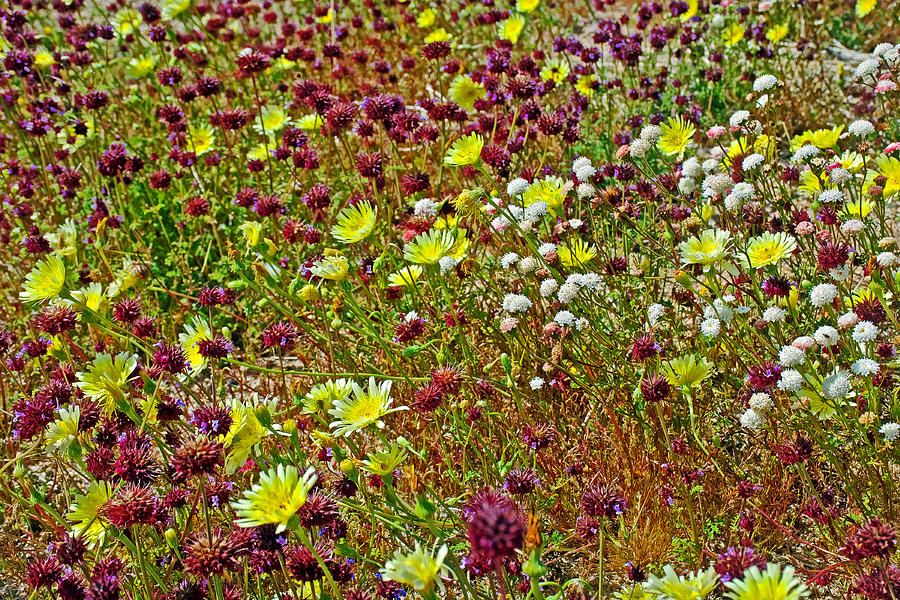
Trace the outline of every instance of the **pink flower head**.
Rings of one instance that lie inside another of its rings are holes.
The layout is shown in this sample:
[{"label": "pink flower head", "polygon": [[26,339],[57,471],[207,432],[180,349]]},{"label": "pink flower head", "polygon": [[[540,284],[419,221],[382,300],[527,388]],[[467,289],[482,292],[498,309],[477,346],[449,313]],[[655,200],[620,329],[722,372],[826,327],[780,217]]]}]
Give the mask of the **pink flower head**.
[{"label": "pink flower head", "polygon": [[630,145],[626,144],[619,147],[615,155],[617,160],[621,160],[625,156],[627,155],[630,149]]},{"label": "pink flower head", "polygon": [[758,10],[761,12],[764,12],[770,9],[773,3],[770,1],[765,1],[760,3],[758,6]]},{"label": "pink flower head", "polygon": [[500,323],[499,328],[501,332],[506,333],[512,330],[516,327],[518,323],[518,319],[514,317],[510,317],[503,319]]},{"label": "pink flower head", "polygon": [[707,132],[707,137],[710,139],[715,139],[727,133],[726,127],[718,125],[709,128]]},{"label": "pink flower head", "polygon": [[875,92],[878,94],[882,94],[887,93],[893,91],[897,89],[897,84],[894,80],[886,79],[878,82],[875,87]]},{"label": "pink flower head", "polygon": [[814,224],[809,221],[802,221],[795,226],[795,233],[798,235],[807,235],[812,234],[815,230]]},{"label": "pink flower head", "polygon": [[796,348],[803,350],[806,350],[816,345],[815,341],[812,337],[808,336],[800,336],[793,340],[791,345]]},{"label": "pink flower head", "polygon": [[900,149],[900,142],[893,142],[887,146],[884,150],[883,152],[886,156],[887,155],[891,154]]}]

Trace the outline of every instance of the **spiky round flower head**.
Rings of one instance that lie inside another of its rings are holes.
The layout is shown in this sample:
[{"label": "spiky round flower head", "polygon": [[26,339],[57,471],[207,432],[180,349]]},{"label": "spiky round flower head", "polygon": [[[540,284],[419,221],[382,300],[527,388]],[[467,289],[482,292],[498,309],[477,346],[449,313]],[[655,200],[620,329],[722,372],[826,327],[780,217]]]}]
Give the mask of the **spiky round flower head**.
[{"label": "spiky round flower head", "polygon": [[523,544],[525,528],[521,515],[507,503],[499,503],[493,504],[485,502],[475,508],[474,513],[468,522],[466,534],[471,547],[471,553],[490,564],[496,564],[514,553]]},{"label": "spiky round flower head", "polygon": [[763,572],[756,565],[752,566],[745,571],[742,578],[723,582],[728,591],[725,596],[731,600],[797,600],[808,595],[808,591],[804,583],[794,576],[794,569],[790,566],[782,568],[779,564],[769,563]]},{"label": "spiky round flower head", "polygon": [[329,412],[334,419],[329,426],[335,431],[335,435],[345,436],[374,424],[380,428],[385,426],[381,418],[393,412],[408,409],[404,407],[390,408],[394,400],[390,396],[392,381],[388,379],[377,384],[374,377],[370,377],[365,389],[355,382],[352,385],[352,395],[336,400],[334,406]]},{"label": "spiky round flower head", "polygon": [[174,479],[182,482],[196,476],[214,474],[217,468],[224,465],[223,445],[219,442],[203,437],[195,437],[184,442],[171,458],[171,466],[174,472]]},{"label": "spiky round flower head", "polygon": [[615,519],[619,514],[624,514],[627,508],[627,501],[619,489],[611,488],[601,484],[596,484],[584,491],[581,497],[581,506],[587,515],[594,517],[605,517],[609,519]]},{"label": "spiky round flower head", "polygon": [[666,378],[659,375],[645,375],[642,379],[640,385],[641,395],[645,402],[652,403],[659,402],[665,399],[669,396],[671,390],[671,386]]},{"label": "spiky round flower head", "polygon": [[251,533],[245,530],[237,530],[228,536],[220,529],[215,529],[208,534],[204,531],[194,536],[185,549],[184,567],[186,572],[201,578],[208,578],[214,575],[222,576],[226,571],[234,571],[239,569],[241,564],[241,557],[249,550],[251,542]]},{"label": "spiky round flower head", "polygon": [[108,354],[101,354],[94,359],[86,372],[77,372],[78,381],[74,384],[81,389],[87,397],[101,405],[106,414],[112,414],[118,401],[124,398],[125,390],[138,363],[138,356],[123,351],[114,357]]},{"label": "spiky round flower head", "polygon": [[715,566],[715,570],[719,575],[722,581],[728,581],[742,576],[749,567],[754,566],[761,569],[766,567],[767,562],[764,557],[757,553],[752,548],[742,547],[730,547],[722,554],[718,555]]},{"label": "spiky round flower head", "polygon": [[294,465],[280,464],[261,474],[259,482],[250,489],[244,492],[244,497],[232,503],[238,519],[235,523],[241,527],[252,527],[268,524],[275,524],[279,533],[285,530],[292,519],[297,522],[296,513],[305,503],[309,492],[317,480],[316,470],[310,466],[302,476]]},{"label": "spiky round flower head", "polygon": [[66,534],[60,539],[53,543],[52,547],[54,556],[62,565],[73,566],[82,561],[87,550],[87,546],[83,537]]},{"label": "spiky round flower head", "polygon": [[879,519],[873,519],[864,525],[855,527],[848,535],[841,553],[848,558],[857,561],[875,557],[882,558],[890,558],[897,546],[897,531],[892,525],[882,523]]},{"label": "spiky round flower head", "polygon": [[367,200],[357,204],[345,207],[337,216],[337,223],[332,227],[331,234],[336,240],[346,243],[357,243],[370,235],[374,228],[376,222],[377,212]]},{"label": "spiky round flower head", "polygon": [[200,406],[192,412],[190,423],[198,427],[200,431],[208,436],[216,436],[228,434],[235,420],[233,415],[232,407],[218,404],[214,405]]},{"label": "spiky round flower head", "polygon": [[63,575],[63,569],[54,557],[46,557],[28,562],[27,577],[29,586],[35,590],[45,587],[49,588],[54,583]]},{"label": "spiky round flower head", "polygon": [[746,257],[742,257],[743,264],[752,268],[761,268],[775,263],[791,254],[797,247],[796,239],[782,232],[774,233],[766,232],[751,240],[747,248]]},{"label": "spiky round flower head", "polygon": [[698,360],[695,355],[687,355],[672,360],[663,366],[664,373],[669,383],[674,386],[692,387],[700,383],[708,377],[712,371],[713,365],[703,357]]},{"label": "spiky round flower head", "polygon": [[448,573],[444,561],[448,553],[448,548],[445,544],[438,549],[436,554],[425,550],[417,542],[412,552],[405,553],[398,549],[390,560],[386,562],[381,572],[383,579],[400,583],[411,587],[425,597],[429,597],[437,584],[443,594],[445,587],[441,577]]},{"label": "spiky round flower head", "polygon": [[178,374],[184,372],[188,365],[188,361],[184,351],[181,347],[173,344],[169,345],[161,341],[155,344],[155,349],[153,357],[153,366],[163,372],[168,372],[174,374]]},{"label": "spiky round flower head", "polygon": [[329,494],[318,491],[312,491],[307,497],[306,501],[297,512],[298,519],[301,526],[309,528],[325,527],[331,524],[338,516],[338,505],[334,497]]},{"label": "spiky round flower head", "polygon": [[699,264],[708,266],[728,256],[728,246],[730,239],[730,232],[716,229],[707,229],[702,232],[699,237],[693,236],[689,239],[680,243],[678,248],[681,255],[681,259],[684,264]]},{"label": "spiky round flower head", "polygon": [[481,135],[473,133],[458,139],[454,142],[444,158],[444,164],[451,166],[463,166],[474,165],[480,161],[481,152],[484,145],[484,141]]},{"label": "spiky round flower head", "polygon": [[112,525],[121,529],[125,529],[134,525],[151,523],[156,513],[156,508],[161,503],[151,487],[129,483],[120,489],[116,495],[106,505],[104,511],[106,517]]},{"label": "spiky round flower head", "polygon": [[511,494],[517,496],[532,493],[540,484],[540,480],[536,472],[532,469],[513,469],[508,472],[504,480],[504,489]]},{"label": "spiky round flower head", "polygon": [[451,231],[444,229],[433,229],[415,237],[413,241],[404,246],[404,259],[413,264],[435,264],[452,251],[456,241]]},{"label": "spiky round flower head", "polygon": [[662,153],[669,155],[676,155],[680,158],[690,143],[696,130],[693,124],[685,120],[680,116],[675,117],[670,117],[665,123],[660,126],[660,135],[657,141],[657,146]]},{"label": "spiky round flower head", "polygon": [[39,314],[34,320],[34,324],[42,331],[51,335],[58,335],[75,328],[77,321],[77,313],[68,304],[56,303],[52,303]]},{"label": "spiky round flower head", "polygon": [[19,293],[19,298],[22,302],[37,303],[58,297],[64,286],[66,273],[64,264],[56,255],[49,255],[48,257],[38,262],[28,274],[23,285],[23,290]]}]

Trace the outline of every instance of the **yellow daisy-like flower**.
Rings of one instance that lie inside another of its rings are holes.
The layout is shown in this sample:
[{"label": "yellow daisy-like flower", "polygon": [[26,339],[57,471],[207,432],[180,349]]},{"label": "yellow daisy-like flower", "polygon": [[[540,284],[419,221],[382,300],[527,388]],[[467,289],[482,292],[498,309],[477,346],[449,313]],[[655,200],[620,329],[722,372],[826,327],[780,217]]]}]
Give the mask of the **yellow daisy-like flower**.
[{"label": "yellow daisy-like flower", "polygon": [[107,296],[104,294],[102,285],[97,282],[93,282],[85,288],[72,291],[71,295],[73,299],[91,311],[99,312],[105,307],[108,300]]},{"label": "yellow daisy-like flower", "polygon": [[164,20],[171,20],[178,16],[190,8],[191,4],[191,0],[164,0],[161,4],[161,15]]},{"label": "yellow daisy-like flower", "polygon": [[432,229],[430,231],[420,234],[411,242],[404,247],[404,259],[411,263],[418,264],[435,264],[439,262],[441,258],[448,255],[454,245],[455,241],[453,236],[449,231]]},{"label": "yellow daisy-like flower", "polygon": [[516,10],[521,13],[530,13],[537,9],[540,4],[540,0],[517,0],[516,5]]},{"label": "yellow daisy-like flower", "polygon": [[323,414],[328,412],[332,408],[335,401],[345,399],[352,391],[352,381],[342,378],[335,380],[329,380],[323,383],[314,385],[305,396],[303,402],[303,412],[307,414]]},{"label": "yellow daisy-like flower", "polygon": [[260,119],[255,120],[254,129],[258,133],[262,135],[272,135],[290,123],[290,119],[284,109],[278,106],[266,107],[262,109],[260,113]]},{"label": "yellow daisy-like flower", "polygon": [[77,372],[75,386],[80,388],[85,395],[102,406],[106,414],[112,414],[115,410],[117,402],[125,397],[125,388],[131,379],[138,363],[137,355],[126,352],[122,352],[113,357],[109,354],[105,353],[98,355],[89,366],[87,372]]},{"label": "yellow daisy-like flower", "polygon": [[597,256],[597,250],[595,246],[587,243],[580,239],[576,239],[566,244],[562,244],[557,247],[557,253],[562,265],[568,267],[582,267]]},{"label": "yellow daisy-like flower", "polygon": [[232,418],[232,423],[228,431],[222,438],[222,444],[228,449],[224,465],[226,473],[233,473],[245,465],[254,446],[260,443],[264,437],[268,434],[268,430],[262,426],[257,418],[252,406],[241,402],[239,398],[234,397],[229,404],[230,414]]},{"label": "yellow daisy-like flower", "polygon": [[543,81],[553,81],[557,83],[561,83],[568,77],[570,70],[568,63],[560,57],[554,57],[545,64],[540,71],[540,76]]},{"label": "yellow daisy-like flower", "polygon": [[127,36],[137,30],[140,25],[143,21],[141,14],[136,10],[128,8],[121,8],[116,14],[113,20],[113,28],[122,36]]},{"label": "yellow daisy-like flower", "polygon": [[841,167],[848,170],[851,173],[858,173],[863,167],[865,163],[863,157],[858,153],[851,150],[845,150],[840,157]]},{"label": "yellow daisy-like flower", "polygon": [[849,218],[853,218],[863,220],[870,214],[874,207],[874,206],[869,200],[864,197],[860,198],[861,199],[848,201],[844,206],[844,212]]},{"label": "yellow daisy-like flower", "polygon": [[480,83],[473,81],[469,75],[458,74],[453,80],[450,86],[449,91],[450,97],[462,108],[466,110],[472,110],[477,100],[486,97],[487,93],[485,87]]},{"label": "yellow daisy-like flower", "polygon": [[190,365],[191,374],[195,376],[206,366],[207,362],[206,357],[202,356],[199,349],[199,342],[213,339],[213,333],[206,321],[198,316],[194,316],[189,323],[185,324],[185,331],[179,335],[179,340],[186,357]]},{"label": "yellow daisy-like flower", "polygon": [[329,8],[325,15],[319,16],[315,18],[317,23],[325,24],[329,24],[333,20],[335,15],[335,11],[331,8]]},{"label": "yellow daisy-like flower", "polygon": [[156,58],[153,56],[148,56],[141,58],[133,58],[130,60],[126,69],[126,75],[132,79],[140,79],[146,76],[153,71],[156,65]]},{"label": "yellow daisy-like flower", "polygon": [[688,10],[681,14],[680,18],[682,22],[686,22],[696,16],[698,11],[698,0],[687,0]]},{"label": "yellow daisy-like flower", "polygon": [[238,518],[235,523],[241,527],[253,527],[266,524],[277,524],[276,532],[281,533],[290,525],[299,524],[296,513],[306,502],[307,496],[318,478],[312,466],[301,476],[296,466],[280,464],[260,475],[260,481],[244,493],[244,497],[231,504]]},{"label": "yellow daisy-like flower", "polygon": [[443,593],[445,587],[440,577],[448,572],[444,562],[448,552],[446,544],[442,545],[435,556],[421,548],[417,541],[415,547],[411,553],[407,553],[397,550],[392,559],[388,560],[381,572],[384,579],[390,581],[394,581],[411,587],[425,597],[429,597],[432,593],[436,583]]},{"label": "yellow daisy-like flower", "polygon": [[730,232],[716,229],[707,229],[701,233],[699,237],[693,236],[689,239],[680,243],[678,247],[681,255],[681,259],[684,264],[698,264],[709,266],[727,257],[729,253],[728,248],[730,240]]},{"label": "yellow daisy-like flower", "polygon": [[741,257],[743,264],[752,268],[761,268],[775,263],[791,254],[797,247],[796,240],[791,236],[782,232],[776,233],[766,232],[761,235],[750,240],[745,257]]},{"label": "yellow daisy-like flower", "polygon": [[693,136],[695,132],[695,128],[693,124],[679,117],[671,117],[664,123],[660,127],[660,135],[656,145],[662,153],[669,155],[676,155],[680,158],[692,140]]},{"label": "yellow daisy-like flower", "polygon": [[783,24],[778,24],[780,25],[775,25],[768,29],[766,33],[766,38],[773,44],[778,42],[785,38],[789,30],[787,26]]},{"label": "yellow daisy-like flower", "polygon": [[77,495],[65,518],[76,523],[71,532],[78,537],[83,537],[93,544],[101,540],[105,533],[107,523],[102,515],[101,509],[112,496],[113,492],[111,484],[105,481],[99,482],[95,481],[91,483],[86,493]]},{"label": "yellow daisy-like flower", "polygon": [[344,256],[339,254],[326,257],[316,262],[310,270],[313,275],[326,279],[336,281],[343,281],[347,278],[349,267],[348,259]]},{"label": "yellow daisy-like flower", "polygon": [[857,17],[862,18],[871,12],[877,5],[877,0],[856,0],[855,11]]},{"label": "yellow daisy-like flower", "polygon": [[740,42],[744,37],[746,31],[746,27],[739,23],[735,23],[724,31],[722,35],[722,39],[726,46],[732,46]]},{"label": "yellow daisy-like flower", "polygon": [[542,202],[546,203],[548,208],[554,210],[561,207],[566,197],[565,182],[562,178],[554,176],[549,176],[544,179],[533,183],[526,190],[522,196],[522,200],[525,207],[530,206],[538,202]]},{"label": "yellow daisy-like flower", "polygon": [[687,355],[672,360],[663,367],[665,377],[671,385],[678,386],[692,387],[700,383],[708,377],[711,373],[713,366],[709,361],[702,357],[698,360],[695,355]]},{"label": "yellow daisy-like flower", "polygon": [[897,158],[884,156],[879,156],[876,160],[876,164],[880,172],[886,179],[883,191],[884,196],[888,197],[900,191],[900,162]]},{"label": "yellow daisy-like flower", "polygon": [[427,36],[425,38],[425,43],[440,42],[449,40],[450,36],[447,31],[443,28],[438,28],[433,31]]},{"label": "yellow daisy-like flower", "polygon": [[592,74],[580,76],[577,81],[575,87],[583,95],[589,97],[593,96],[595,92],[594,84],[598,81],[596,75]]},{"label": "yellow daisy-like flower", "polygon": [[76,440],[79,432],[80,408],[74,405],[71,409],[61,407],[58,411],[59,418],[49,425],[45,435],[45,446],[51,448],[56,451],[63,452]]},{"label": "yellow daisy-like flower", "polygon": [[387,380],[377,383],[374,377],[369,377],[367,388],[363,388],[357,383],[352,383],[352,395],[336,400],[334,406],[328,413],[334,418],[330,425],[336,436],[345,436],[374,424],[380,428],[385,427],[381,418],[393,412],[408,409],[404,406],[391,408],[393,401],[391,394],[392,381]]},{"label": "yellow daisy-like flower", "polygon": [[248,221],[241,224],[239,228],[242,234],[243,240],[249,248],[255,247],[259,242],[262,226],[261,222],[252,221]]},{"label": "yellow daisy-like flower", "polygon": [[418,15],[417,20],[417,25],[422,28],[426,28],[430,27],[434,24],[436,17],[436,13],[433,9],[429,8],[424,10]]},{"label": "yellow daisy-like flower", "polygon": [[377,451],[369,454],[367,458],[362,461],[363,468],[368,472],[375,475],[384,476],[389,475],[401,465],[406,460],[408,453],[406,449],[401,447],[394,442],[389,449]]},{"label": "yellow daisy-like flower", "polygon": [[524,28],[526,21],[525,17],[512,13],[508,18],[498,24],[498,34],[500,38],[508,41],[513,44],[516,44]]},{"label": "yellow daisy-like flower", "polygon": [[39,51],[35,52],[33,59],[33,63],[36,67],[41,68],[47,68],[57,63],[53,56],[50,52],[43,50]]},{"label": "yellow daisy-like flower", "polygon": [[213,149],[215,140],[214,129],[208,125],[204,124],[196,127],[192,126],[188,127],[189,142],[191,150],[198,156],[205,154]]},{"label": "yellow daisy-like flower", "polygon": [[814,145],[821,149],[831,148],[837,145],[840,136],[844,129],[843,125],[835,126],[830,129],[819,129],[812,133],[811,141]]},{"label": "yellow daisy-like flower", "polygon": [[421,276],[423,272],[423,267],[416,265],[411,265],[389,275],[388,280],[388,285],[392,287],[409,287],[415,285],[415,284]]},{"label": "yellow daisy-like flower", "polygon": [[356,243],[368,237],[374,229],[377,213],[369,201],[364,201],[354,205],[345,207],[337,216],[337,223],[331,228],[331,233],[334,238],[345,243]]},{"label": "yellow daisy-like flower", "polygon": [[450,166],[462,166],[473,165],[481,161],[480,155],[484,144],[483,136],[473,133],[456,140],[444,158],[444,164]]},{"label": "yellow daisy-like flower", "polygon": [[19,295],[19,299],[24,302],[38,303],[57,297],[63,289],[65,281],[65,266],[61,259],[51,254],[46,259],[39,261],[27,275],[22,290]]},{"label": "yellow daisy-like flower", "polygon": [[308,131],[319,130],[325,123],[324,119],[317,114],[311,114],[303,117],[296,122],[297,127],[303,130]]},{"label": "yellow daisy-like flower", "polygon": [[769,563],[763,572],[756,565],[746,569],[741,577],[723,583],[729,591],[724,595],[730,600],[799,600],[808,595],[807,587],[799,578],[795,577],[793,567],[789,566],[782,568],[778,563]]},{"label": "yellow daisy-like flower", "polygon": [[475,216],[481,210],[481,205],[479,201],[484,195],[484,191],[479,188],[473,190],[465,189],[460,192],[456,197],[451,200],[456,216],[463,219]]}]

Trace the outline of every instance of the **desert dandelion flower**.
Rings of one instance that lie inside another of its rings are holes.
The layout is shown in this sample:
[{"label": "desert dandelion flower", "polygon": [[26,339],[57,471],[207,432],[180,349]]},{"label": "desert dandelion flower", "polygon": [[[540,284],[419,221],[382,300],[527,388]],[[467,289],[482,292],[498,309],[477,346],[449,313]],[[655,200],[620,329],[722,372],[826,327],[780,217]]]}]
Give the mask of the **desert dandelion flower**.
[{"label": "desert dandelion flower", "polygon": [[238,518],[236,524],[241,527],[252,527],[268,524],[276,524],[279,533],[287,529],[290,521],[295,518],[298,510],[305,504],[307,496],[317,479],[314,468],[310,467],[301,475],[296,466],[280,464],[261,475],[258,483],[244,493],[244,497],[231,504]]},{"label": "desert dandelion flower", "polygon": [[466,110],[472,110],[477,100],[484,98],[487,94],[485,87],[480,83],[473,81],[470,76],[460,74],[455,77],[450,86],[449,93],[451,98],[462,108]]},{"label": "desert dandelion flower", "polygon": [[112,488],[108,482],[92,482],[85,494],[76,496],[69,512],[66,516],[69,521],[75,522],[72,532],[75,536],[83,537],[92,542],[97,542],[103,535],[106,529],[106,523],[100,511],[113,495]]},{"label": "desert dandelion flower", "polygon": [[752,239],[747,249],[747,255],[743,260],[746,266],[754,268],[760,268],[771,265],[788,256],[796,249],[797,245],[795,238],[782,232],[774,233],[766,232]]},{"label": "desert dandelion flower", "polygon": [[657,146],[660,151],[668,155],[677,155],[681,157],[691,141],[695,132],[695,127],[689,122],[679,116],[674,118],[670,117],[665,123],[660,126],[660,136],[657,142]]},{"label": "desert dandelion flower", "polygon": [[423,271],[422,267],[417,265],[411,265],[389,275],[388,280],[388,285],[395,287],[409,287],[414,285],[422,275]]},{"label": "desert dandelion flower", "polygon": [[74,384],[81,389],[87,397],[102,405],[107,414],[113,414],[117,401],[123,399],[125,394],[125,389],[138,363],[138,356],[126,352],[122,352],[113,357],[109,354],[101,354],[94,359],[86,372],[77,373],[78,381]]},{"label": "desert dandelion flower", "polygon": [[769,563],[765,570],[761,571],[757,566],[752,566],[745,571],[742,578],[725,582],[724,583],[728,591],[725,596],[731,600],[797,600],[808,595],[807,587],[794,576],[794,570],[792,566],[783,567],[774,563]]},{"label": "desert dandelion flower", "polygon": [[310,270],[312,274],[323,279],[338,281],[342,281],[346,279],[348,275],[349,265],[347,258],[340,254],[336,254],[324,258],[316,262]]},{"label": "desert dandelion flower", "polygon": [[707,229],[701,233],[699,237],[693,236],[686,241],[680,243],[678,247],[683,264],[698,264],[709,266],[728,256],[728,246],[730,239],[730,232],[716,229]]},{"label": "desert dandelion flower", "polygon": [[405,246],[404,251],[404,259],[415,264],[436,264],[442,258],[450,253],[455,243],[452,233],[446,230],[433,230],[420,234],[410,243]]},{"label": "desert dandelion flower", "polygon": [[458,139],[454,142],[444,159],[444,164],[451,166],[462,166],[473,165],[479,162],[484,142],[482,136],[473,133]]},{"label": "desert dandelion flower", "polygon": [[434,596],[433,591],[436,583],[443,593],[444,585],[440,577],[446,573],[446,567],[443,562],[448,553],[447,545],[442,545],[435,556],[423,549],[417,542],[413,552],[407,553],[397,550],[392,558],[387,561],[381,572],[385,580],[394,581],[410,586],[425,597]]},{"label": "desert dandelion flower", "polygon": [[711,373],[713,365],[703,357],[698,360],[695,355],[687,355],[672,360],[672,361],[664,366],[664,374],[671,385],[679,386],[692,387],[700,383],[708,377]]},{"label": "desert dandelion flower", "polygon": [[557,251],[558,256],[562,265],[567,267],[582,266],[594,259],[597,255],[597,249],[592,245],[587,243],[580,239],[576,239],[567,244],[562,244],[558,246]]},{"label": "desert dandelion flower", "polygon": [[337,223],[331,230],[332,236],[339,241],[346,243],[355,243],[361,241],[370,235],[375,226],[377,214],[375,209],[367,200],[358,204],[344,208],[337,216]]},{"label": "desert dandelion flower", "polygon": [[406,410],[407,406],[391,408],[393,401],[391,394],[392,381],[388,380],[377,383],[374,377],[369,377],[367,389],[354,382],[352,386],[352,395],[335,401],[334,406],[329,412],[335,419],[330,425],[337,436],[345,436],[374,424],[380,428],[385,426],[381,418],[390,413],[401,410]]},{"label": "desert dandelion flower", "polygon": [[61,259],[51,254],[46,259],[39,261],[27,276],[22,290],[19,295],[19,299],[24,302],[37,303],[57,297],[63,288],[65,280],[65,267]]}]

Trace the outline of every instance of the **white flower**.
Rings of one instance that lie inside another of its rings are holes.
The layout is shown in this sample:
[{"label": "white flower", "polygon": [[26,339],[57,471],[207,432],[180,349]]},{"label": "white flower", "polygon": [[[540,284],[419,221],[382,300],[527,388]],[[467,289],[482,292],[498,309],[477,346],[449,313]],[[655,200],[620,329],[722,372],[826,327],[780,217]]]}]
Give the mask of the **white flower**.
[{"label": "white flower", "polygon": [[796,163],[806,162],[820,154],[820,150],[815,146],[810,144],[801,147],[794,153],[792,161]]},{"label": "white flower", "polygon": [[519,255],[513,252],[509,252],[501,258],[501,264],[503,268],[508,269],[512,266],[519,261]]},{"label": "white flower", "polygon": [[851,236],[856,235],[863,231],[865,227],[864,223],[860,220],[856,219],[851,219],[841,224],[841,232],[845,235]]},{"label": "white flower", "polygon": [[766,91],[778,84],[778,79],[774,76],[767,73],[756,78],[753,85],[753,89],[756,93]]},{"label": "white flower", "polygon": [[556,244],[550,243],[544,243],[539,246],[538,251],[541,256],[546,257],[550,253],[556,251],[557,247]]},{"label": "white flower", "polygon": [[573,171],[578,179],[583,182],[588,180],[596,174],[596,170],[591,163],[590,159],[583,157],[578,157],[573,163]]},{"label": "white flower", "polygon": [[864,343],[873,341],[879,335],[879,328],[869,321],[861,321],[856,324],[853,330],[852,336],[855,341],[859,343]]},{"label": "white flower", "polygon": [[859,137],[864,137],[875,132],[875,128],[872,123],[867,120],[856,120],[848,126],[848,132]]},{"label": "white flower", "polygon": [[525,179],[521,178],[517,178],[510,181],[507,185],[507,194],[512,197],[520,195],[526,191],[530,185]]},{"label": "white flower", "polygon": [[548,205],[543,201],[536,201],[524,209],[523,214],[524,219],[531,221],[539,221],[547,213]]},{"label": "white flower", "polygon": [[691,178],[699,178],[703,173],[703,169],[695,157],[689,157],[682,165],[681,169],[684,176]]},{"label": "white flower", "polygon": [[733,185],[733,181],[730,175],[726,173],[717,173],[705,177],[702,184],[703,197],[712,197],[718,195],[723,195],[729,191]]},{"label": "white flower", "polygon": [[589,322],[586,318],[582,317],[576,320],[575,325],[576,330],[581,331],[589,327]]},{"label": "white flower", "polygon": [[576,190],[577,196],[581,199],[591,198],[595,196],[597,192],[596,188],[591,184],[586,182],[582,182],[577,186]]},{"label": "white flower", "polygon": [[707,337],[714,338],[718,336],[720,332],[721,324],[720,320],[716,318],[710,318],[703,320],[700,326],[701,333]]},{"label": "white flower", "polygon": [[760,392],[752,395],[748,403],[750,408],[758,412],[763,413],[771,409],[775,405],[770,395],[766,393]]},{"label": "white flower", "polygon": [[521,259],[518,265],[518,269],[521,273],[526,274],[531,272],[538,268],[539,265],[538,260],[531,256]]},{"label": "white flower", "polygon": [[822,393],[825,398],[829,400],[836,400],[844,398],[850,390],[850,380],[844,373],[838,372],[827,378],[822,384]]},{"label": "white flower", "polygon": [[854,75],[857,78],[861,78],[869,75],[873,75],[878,69],[879,65],[879,61],[875,59],[866,59],[859,64],[855,70]]},{"label": "white flower", "polygon": [[803,382],[803,377],[797,370],[791,369],[782,371],[780,380],[777,385],[780,390],[787,392],[795,392],[801,389]]},{"label": "white flower", "polygon": [[693,179],[686,177],[682,177],[678,182],[678,188],[681,193],[685,195],[691,195],[696,191],[697,187],[696,183]]},{"label": "white flower", "polygon": [[805,352],[801,349],[791,346],[783,346],[779,353],[779,364],[783,367],[793,367],[801,365],[805,360]]},{"label": "white flower", "polygon": [[751,200],[755,197],[755,190],[752,184],[745,182],[741,182],[734,186],[731,192],[741,203]]},{"label": "white flower", "polygon": [[818,328],[814,334],[815,341],[820,345],[824,347],[830,347],[836,344],[840,338],[838,331],[833,327],[826,325]]},{"label": "white flower", "polygon": [[580,290],[579,285],[569,282],[565,282],[559,289],[557,293],[557,297],[560,302],[564,304],[567,304],[575,298]]},{"label": "white flower", "polygon": [[749,155],[744,158],[741,164],[743,171],[748,171],[752,170],[756,168],[764,162],[765,158],[764,156],[758,153],[754,153]]},{"label": "white flower", "polygon": [[836,286],[830,283],[823,283],[815,286],[810,292],[810,300],[813,305],[818,308],[822,307],[834,301],[838,294],[838,290]]},{"label": "white flower", "polygon": [[568,221],[569,226],[574,229],[578,229],[583,225],[583,221],[581,219],[577,219],[573,218]]},{"label": "white flower", "polygon": [[414,211],[415,215],[429,217],[435,215],[437,211],[438,205],[429,198],[424,198],[417,201],[414,206]]},{"label": "white flower", "polygon": [[637,139],[632,142],[629,147],[629,153],[632,158],[640,159],[644,157],[649,149],[652,147],[650,143],[642,139]]},{"label": "white flower", "polygon": [[818,201],[823,204],[842,202],[844,198],[843,191],[832,189],[821,191],[818,197]]},{"label": "white flower", "polygon": [[564,327],[574,325],[575,321],[575,317],[573,313],[567,310],[561,310],[555,315],[554,320],[557,324]]},{"label": "white flower", "polygon": [[648,320],[651,326],[655,326],[662,317],[665,311],[665,307],[663,305],[656,303],[649,305],[647,312]]},{"label": "white flower", "polygon": [[532,305],[532,301],[525,296],[518,294],[514,294],[510,293],[505,296],[503,302],[503,309],[508,312],[514,313],[519,312],[525,312],[530,309]]},{"label": "white flower", "polygon": [[873,50],[872,54],[879,57],[884,55],[895,48],[891,43],[884,42],[878,44]]},{"label": "white flower", "polygon": [[730,127],[734,128],[738,127],[744,123],[750,116],[750,112],[746,110],[739,110],[732,114],[729,120]]},{"label": "white flower", "polygon": [[643,127],[640,133],[639,138],[644,141],[650,144],[655,144],[658,140],[661,134],[661,128],[656,125],[650,124]]},{"label": "white flower", "polygon": [[787,314],[785,310],[780,307],[774,306],[768,308],[764,311],[762,316],[763,320],[769,323],[781,322],[786,318]]},{"label": "white flower", "polygon": [[539,377],[534,377],[529,383],[530,388],[533,390],[537,390],[543,387],[545,380]]},{"label": "white flower", "polygon": [[719,161],[715,159],[711,158],[705,160],[702,164],[702,169],[704,173],[708,174],[712,174],[719,170]]},{"label": "white flower", "polygon": [[764,428],[767,424],[767,420],[764,414],[756,411],[751,408],[746,410],[740,417],[740,422],[742,427],[755,430]]},{"label": "white flower", "polygon": [[856,325],[859,319],[857,314],[851,311],[840,316],[837,321],[838,326],[843,329]]},{"label": "white flower", "polygon": [[879,430],[883,437],[888,441],[893,441],[900,437],[900,424],[895,422],[891,422],[883,425]]},{"label": "white flower", "polygon": [[836,281],[841,282],[845,281],[849,278],[850,274],[850,267],[847,265],[841,265],[841,266],[831,269],[828,272],[832,279]]},{"label": "white flower", "polygon": [[892,252],[882,252],[877,255],[876,260],[879,266],[889,268],[896,266],[898,262],[897,256]]},{"label": "white flower", "polygon": [[542,297],[547,297],[552,295],[557,290],[559,286],[556,280],[549,278],[541,281],[539,292]]},{"label": "white flower", "polygon": [[454,268],[458,262],[456,258],[448,256],[444,256],[439,260],[440,270],[441,274],[444,274]]},{"label": "white flower", "polygon": [[846,169],[842,168],[836,168],[831,170],[829,174],[829,179],[833,184],[837,185],[841,185],[845,183],[850,180],[851,176],[850,172]]},{"label": "white flower", "polygon": [[867,376],[878,373],[880,367],[877,361],[867,358],[863,358],[856,361],[852,364],[851,369],[856,375]]},{"label": "white flower", "polygon": [[811,348],[816,345],[816,341],[812,337],[808,336],[799,336],[792,341],[791,345],[798,348],[805,350]]}]

